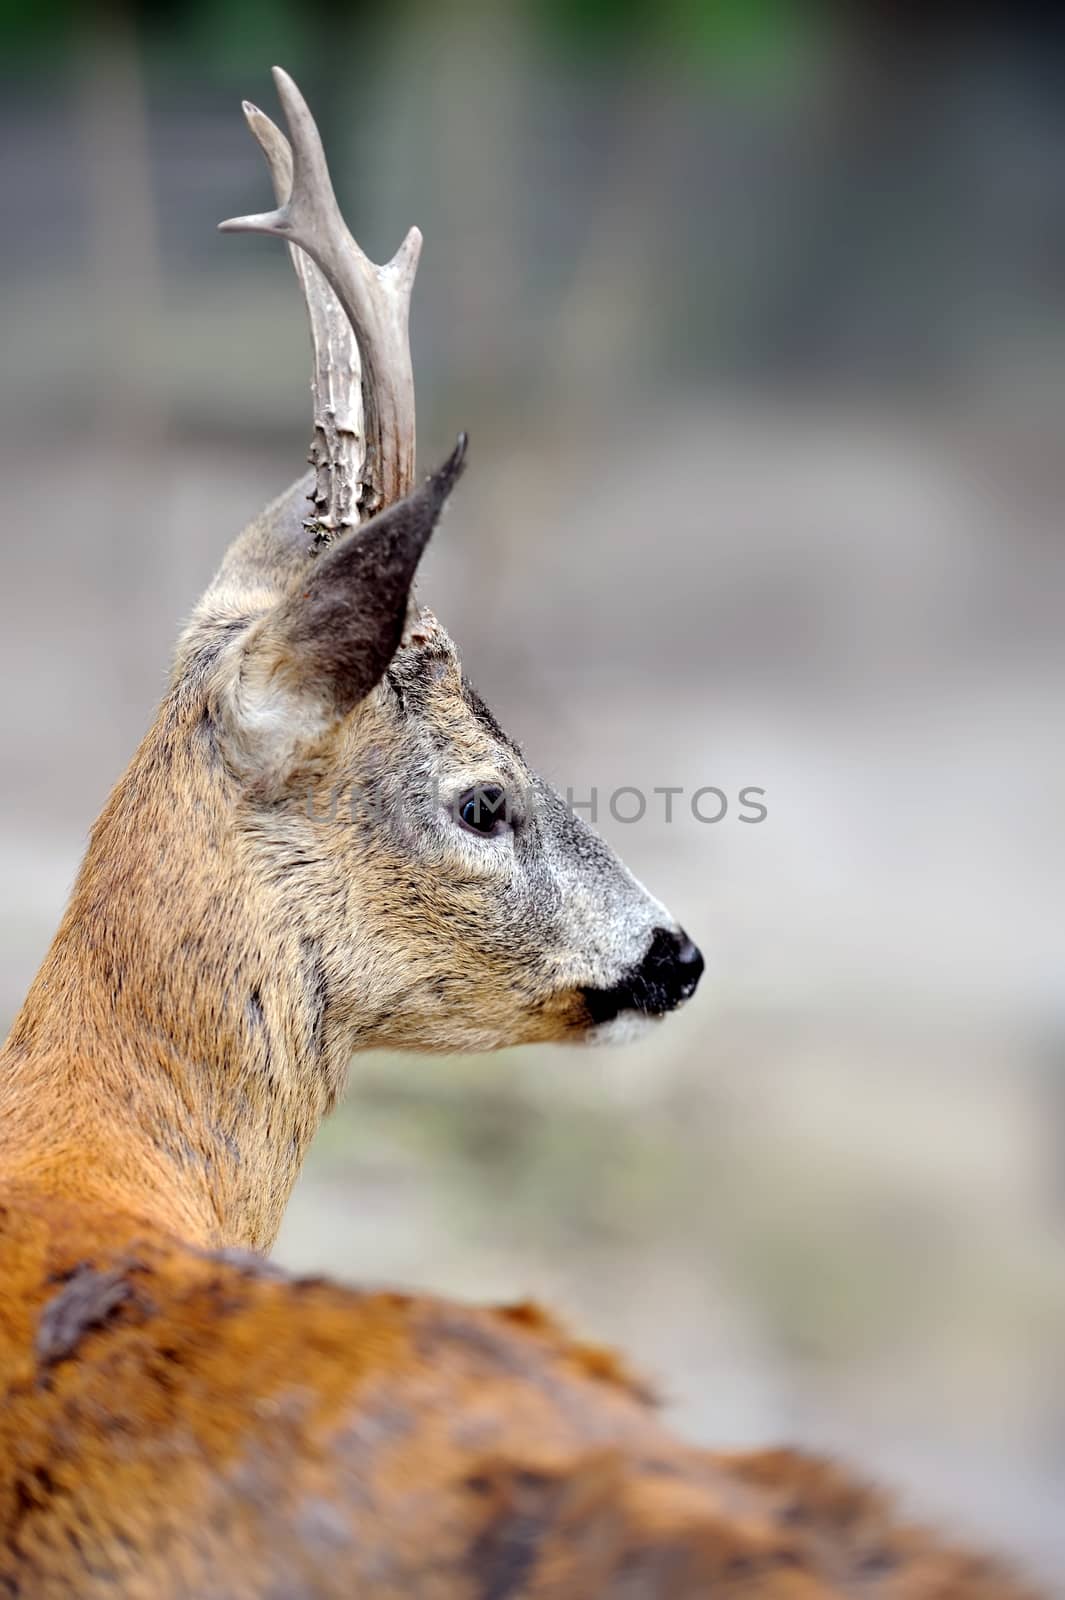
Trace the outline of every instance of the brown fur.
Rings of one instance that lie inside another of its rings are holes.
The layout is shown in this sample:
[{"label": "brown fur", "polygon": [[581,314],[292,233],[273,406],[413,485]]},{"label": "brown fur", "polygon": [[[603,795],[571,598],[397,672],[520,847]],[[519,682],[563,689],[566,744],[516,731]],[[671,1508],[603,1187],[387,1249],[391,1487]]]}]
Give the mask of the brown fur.
[{"label": "brown fur", "polygon": [[797,1600],[854,1594],[889,1600],[1017,1600],[1028,1592],[990,1562],[955,1551],[897,1521],[883,1498],[829,1465],[788,1452],[720,1457],[683,1446],[661,1426],[641,1389],[607,1353],[573,1344],[536,1308],[490,1311],[389,1293],[360,1293],[280,1274],[255,1256],[198,1250],[136,1216],[47,1197],[39,1187],[7,1184],[0,1218],[0,1361],[5,1390],[0,1457],[0,1593],[38,1597],[342,1597],[484,1600],[736,1596]]},{"label": "brown fur", "polygon": [[[612,1354],[574,1344],[532,1306],[496,1311],[291,1279],[248,1250],[269,1246],[309,1141],[341,1091],[351,1050],[383,1045],[443,1050],[594,1034],[585,991],[615,984],[668,915],[532,773],[464,681],[453,645],[428,612],[405,617],[410,572],[439,505],[398,508],[384,574],[368,552],[374,524],[319,559],[309,554],[295,490],[239,540],[185,634],[162,710],[98,823],[68,911],[0,1059],[0,1595],[49,1600],[77,1596],[401,1600],[694,1600],[698,1596],[799,1600],[852,1594],[886,1600],[1018,1600],[1029,1592],[995,1566],[900,1525],[882,1499],[831,1466],[788,1453],[718,1457],[677,1442]],[[429,793],[436,782],[534,788],[538,802],[498,841],[466,836]],[[359,782],[385,802],[368,818],[308,814],[306,800]]]}]

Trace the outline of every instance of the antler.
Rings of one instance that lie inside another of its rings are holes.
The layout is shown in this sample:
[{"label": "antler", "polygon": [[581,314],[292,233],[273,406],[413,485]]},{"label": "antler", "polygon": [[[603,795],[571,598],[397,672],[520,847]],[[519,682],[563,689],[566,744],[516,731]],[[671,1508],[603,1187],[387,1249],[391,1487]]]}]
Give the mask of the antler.
[{"label": "antler", "polygon": [[310,457],[316,469],[315,524],[330,536],[405,495],[414,481],[415,407],[408,329],[409,303],[422,240],[418,228],[412,228],[392,261],[379,268],[366,257],[350,233],[338,208],[317,126],[297,86],[284,70],[275,66],[273,74],[293,142],[261,111],[246,103],[245,116],[269,163],[279,204],[274,212],[231,219],[219,225],[222,231],[255,231],[287,239],[307,303],[314,346],[314,440]]},{"label": "antler", "polygon": [[[366,444],[362,395],[362,369],[357,342],[348,319],[326,278],[304,250],[292,243],[288,250],[304,295],[310,322],[313,351],[312,388],[314,434],[308,457],[315,470],[315,484],[311,497],[316,513],[305,522],[319,542],[327,542],[359,521],[359,499],[364,487]],[[286,206],[291,193],[293,169],[291,145],[276,124],[257,107],[245,100],[242,105],[248,125],[265,154],[279,206]]]}]

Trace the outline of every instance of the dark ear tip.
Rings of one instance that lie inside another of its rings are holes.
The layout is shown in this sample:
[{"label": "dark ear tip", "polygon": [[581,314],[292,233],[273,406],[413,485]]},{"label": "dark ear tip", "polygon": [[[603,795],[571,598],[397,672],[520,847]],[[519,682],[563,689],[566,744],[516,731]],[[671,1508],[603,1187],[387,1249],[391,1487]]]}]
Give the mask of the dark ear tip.
[{"label": "dark ear tip", "polygon": [[446,499],[455,483],[464,470],[468,443],[468,434],[463,430],[458,436],[455,448],[440,468],[432,474],[429,481],[440,505]]}]

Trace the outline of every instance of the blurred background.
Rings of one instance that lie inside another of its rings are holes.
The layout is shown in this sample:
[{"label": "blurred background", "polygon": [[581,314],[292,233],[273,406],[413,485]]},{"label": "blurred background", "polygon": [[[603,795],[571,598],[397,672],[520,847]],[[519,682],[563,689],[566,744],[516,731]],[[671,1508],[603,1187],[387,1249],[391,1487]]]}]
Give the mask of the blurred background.
[{"label": "blurred background", "polygon": [[273,240],[217,235],[217,220],[268,205],[268,178],[239,112],[243,95],[276,112],[268,66],[284,62],[317,111],[343,205],[362,245],[384,261],[414,220],[426,236],[412,325],[423,465],[469,427],[473,463],[421,587],[460,642],[471,676],[537,766],[564,788],[764,787],[766,822],[699,824],[687,808],[601,828],[704,946],[710,970],[696,1002],[651,1042],[624,1052],[525,1052],[474,1060],[362,1058],[297,1192],[276,1254],[287,1264],[485,1298],[539,1295],[582,1331],[622,1345],[657,1382],[680,1429],[715,1445],[791,1440],[840,1452],[902,1487],[907,1506],[1024,1557],[1055,1584],[1065,1572],[1065,1028],[1062,964],[1065,381],[1065,51],[1060,29],[1024,9],[799,4],[797,0],[210,0],[90,8],[63,0],[1,8],[0,470],[6,511],[0,599],[0,1028],[5,1031],[52,934],[94,816],[152,714],[177,628],[239,527],[301,470],[308,433],[306,328],[289,261]]}]

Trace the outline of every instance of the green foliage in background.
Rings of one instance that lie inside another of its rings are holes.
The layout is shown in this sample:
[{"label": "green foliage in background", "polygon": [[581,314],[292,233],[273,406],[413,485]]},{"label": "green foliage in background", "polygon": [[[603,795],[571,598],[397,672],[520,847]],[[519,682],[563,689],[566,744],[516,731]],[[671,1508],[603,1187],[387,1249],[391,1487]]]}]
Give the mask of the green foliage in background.
[{"label": "green foliage in background", "polygon": [[540,13],[557,39],[590,59],[605,53],[630,53],[641,49],[675,56],[694,64],[744,68],[775,63],[782,56],[790,53],[812,21],[816,7],[793,0],[531,0],[532,9]]},{"label": "green foliage in background", "polygon": [[[378,0],[132,0],[103,7],[87,0],[0,0],[0,45],[5,63],[59,64],[116,28],[134,27],[151,56],[189,65],[195,63],[206,76],[229,75],[281,58],[296,70],[335,47],[350,48],[383,27],[417,29],[427,10],[426,0],[396,0],[383,12]],[[792,55],[812,28],[819,8],[794,0],[435,0],[433,15],[448,9],[468,21],[470,13],[510,4],[532,31],[556,50],[585,62],[665,56],[695,67],[745,71],[773,66]]]},{"label": "green foliage in background", "polygon": [[124,3],[97,5],[88,0],[0,0],[0,50],[4,65],[26,64],[40,69],[62,64],[105,42],[112,35],[133,30],[150,59],[160,59],[172,67],[196,67],[205,76],[235,73],[280,59],[297,68],[311,57],[323,54],[339,22],[344,31],[372,9],[360,0],[347,0],[343,5],[302,3],[297,0],[128,0]]}]

